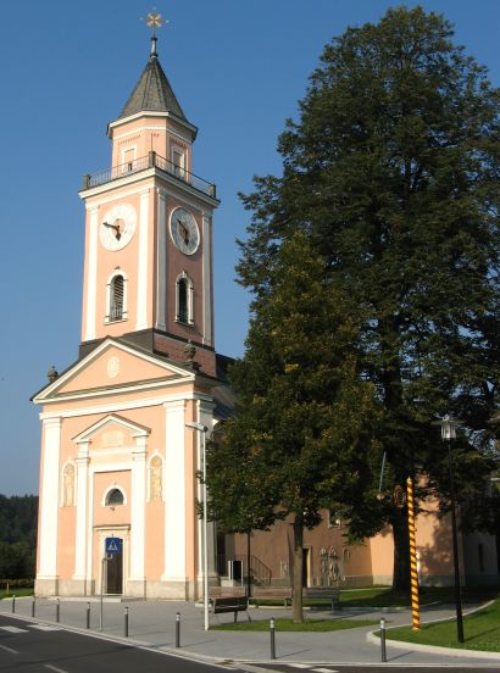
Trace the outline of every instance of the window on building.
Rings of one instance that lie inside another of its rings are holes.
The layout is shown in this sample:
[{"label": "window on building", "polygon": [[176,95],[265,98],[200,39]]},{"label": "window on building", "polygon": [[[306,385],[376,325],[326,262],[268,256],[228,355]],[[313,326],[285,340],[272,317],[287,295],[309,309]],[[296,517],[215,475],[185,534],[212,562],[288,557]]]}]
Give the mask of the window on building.
[{"label": "window on building", "polygon": [[118,266],[108,280],[106,287],[106,305],[105,324],[118,321],[127,320],[127,276]]},{"label": "window on building", "polygon": [[105,500],[105,505],[109,506],[124,505],[124,496],[121,490],[117,488],[112,488],[107,494]]},{"label": "window on building", "polygon": [[124,316],[123,314],[124,306],[124,278],[120,275],[116,275],[111,282],[111,294],[110,317],[110,321],[115,321],[122,320]]},{"label": "window on building", "polygon": [[328,511],[328,527],[331,528],[341,528],[342,526],[342,521],[339,512],[335,510],[332,509]]},{"label": "window on building", "polygon": [[133,170],[134,158],[134,149],[127,149],[124,153],[124,160],[123,164],[125,172],[129,172]]},{"label": "window on building", "polygon": [[179,147],[174,147],[172,148],[171,159],[174,174],[179,177],[184,177],[184,172],[185,166],[184,151]]},{"label": "window on building", "polygon": [[184,272],[177,278],[176,317],[177,322],[187,325],[193,325],[193,283],[187,274]]}]

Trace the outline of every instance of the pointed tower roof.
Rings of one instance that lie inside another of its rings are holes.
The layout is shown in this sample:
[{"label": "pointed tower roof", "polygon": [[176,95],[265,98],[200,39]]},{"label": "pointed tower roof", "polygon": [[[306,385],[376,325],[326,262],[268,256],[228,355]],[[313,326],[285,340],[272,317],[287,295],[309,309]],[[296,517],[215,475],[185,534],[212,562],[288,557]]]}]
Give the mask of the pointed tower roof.
[{"label": "pointed tower roof", "polygon": [[147,64],[138,82],[117,119],[121,119],[142,112],[168,112],[173,114],[183,121],[189,123],[185,116],[159,61],[156,46],[157,39],[154,35],[151,39],[151,53]]}]

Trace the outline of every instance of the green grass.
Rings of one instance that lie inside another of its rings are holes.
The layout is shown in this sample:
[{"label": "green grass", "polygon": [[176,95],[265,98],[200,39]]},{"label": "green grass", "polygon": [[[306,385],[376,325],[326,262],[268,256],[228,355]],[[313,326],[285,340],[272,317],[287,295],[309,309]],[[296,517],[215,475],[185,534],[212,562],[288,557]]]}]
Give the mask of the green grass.
[{"label": "green grass", "polygon": [[[386,587],[371,587],[359,589],[340,589],[340,608],[362,608],[407,607],[411,606],[408,592],[398,592]],[[454,603],[454,592],[452,587],[423,587],[420,591],[420,601],[422,605],[436,602],[447,603]],[[463,593],[464,602],[471,601],[475,602],[494,598],[500,595],[499,588],[466,589]],[[326,598],[304,598],[304,606],[319,609],[330,609],[332,600]],[[256,599],[255,604],[262,606],[283,606],[283,600],[274,600]]]},{"label": "green grass", "polygon": [[5,590],[0,590],[0,599],[10,599],[14,594],[16,597],[29,596],[33,595],[33,587],[29,588],[17,588],[9,590],[8,594]]},{"label": "green grass", "polygon": [[457,641],[456,620],[424,625],[420,631],[413,631],[410,626],[386,630],[387,638],[415,643],[472,650],[479,650],[495,652],[500,652],[500,599],[496,599],[493,604],[469,616],[464,618],[464,628],[465,642],[462,644]]},{"label": "green grass", "polygon": [[[276,631],[299,631],[316,632],[335,631],[349,629],[378,624],[378,621],[370,620],[338,619],[308,619],[300,624],[296,624],[291,619],[277,618],[275,622]],[[245,631],[269,631],[270,622],[269,618],[264,620],[255,620],[251,622],[246,622],[228,623],[212,626],[211,629],[216,630]]]},{"label": "green grass", "polygon": [[[410,598],[408,592],[403,592],[395,591],[391,588],[383,587],[375,587],[359,590],[345,590],[340,592],[340,607],[408,607],[410,604]],[[445,602],[453,600],[453,591],[447,588],[427,588],[421,588],[420,595],[420,599],[422,604],[434,602]]]}]

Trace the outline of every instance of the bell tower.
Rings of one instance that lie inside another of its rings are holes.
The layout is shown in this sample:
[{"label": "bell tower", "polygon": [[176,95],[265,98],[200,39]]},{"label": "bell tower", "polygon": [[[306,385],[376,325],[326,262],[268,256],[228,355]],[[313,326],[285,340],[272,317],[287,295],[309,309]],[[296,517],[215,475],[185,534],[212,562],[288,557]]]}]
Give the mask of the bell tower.
[{"label": "bell tower", "polygon": [[[79,358],[60,375],[52,368],[48,382],[32,399],[42,407],[42,428],[36,594],[42,596],[68,595],[87,596],[109,593],[141,598],[199,599],[208,580],[218,583],[214,524],[200,521],[196,506],[204,497],[198,476],[202,470],[205,442],[216,425],[232,413],[233,397],[225,376],[229,359],[215,353],[213,333],[212,252],[212,215],[218,204],[214,185],[194,175],[192,152],[197,130],[184,113],[161,66],[154,34],[146,65],[119,116],[107,126],[111,147],[110,168],[85,177],[81,195],[86,210],[82,328]],[[149,14],[148,21],[162,21],[158,14]]]},{"label": "bell tower", "polygon": [[111,141],[111,168],[85,176],[81,197],[85,203],[86,215],[84,277],[80,356],[86,355],[106,337],[117,338],[173,360],[186,361],[186,350],[195,345],[197,363],[206,374],[215,375],[212,263],[212,219],[214,209],[219,205],[215,185],[194,175],[192,150],[198,129],[186,118],[160,63],[157,48],[157,37],[153,34],[148,61],[136,85],[117,119],[108,125],[108,136]]}]

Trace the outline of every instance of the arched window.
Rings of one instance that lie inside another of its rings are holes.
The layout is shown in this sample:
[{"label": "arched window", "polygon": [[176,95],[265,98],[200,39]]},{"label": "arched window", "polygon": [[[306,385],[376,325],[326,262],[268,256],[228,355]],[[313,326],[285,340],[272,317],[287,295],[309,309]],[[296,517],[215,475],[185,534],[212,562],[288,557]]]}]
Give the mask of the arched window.
[{"label": "arched window", "polygon": [[108,323],[127,319],[127,277],[121,269],[116,269],[108,280],[106,291],[106,311],[105,322]]},{"label": "arched window", "polygon": [[123,316],[124,300],[124,280],[122,275],[118,275],[113,278],[111,285],[111,295],[110,318],[111,321],[118,320],[122,320]]},{"label": "arched window", "polygon": [[184,272],[177,278],[176,291],[176,318],[177,322],[187,325],[194,325],[193,312],[193,283],[187,274]]},{"label": "arched window", "polygon": [[107,494],[105,500],[105,505],[109,506],[124,505],[124,496],[121,490],[117,488],[112,488]]}]

